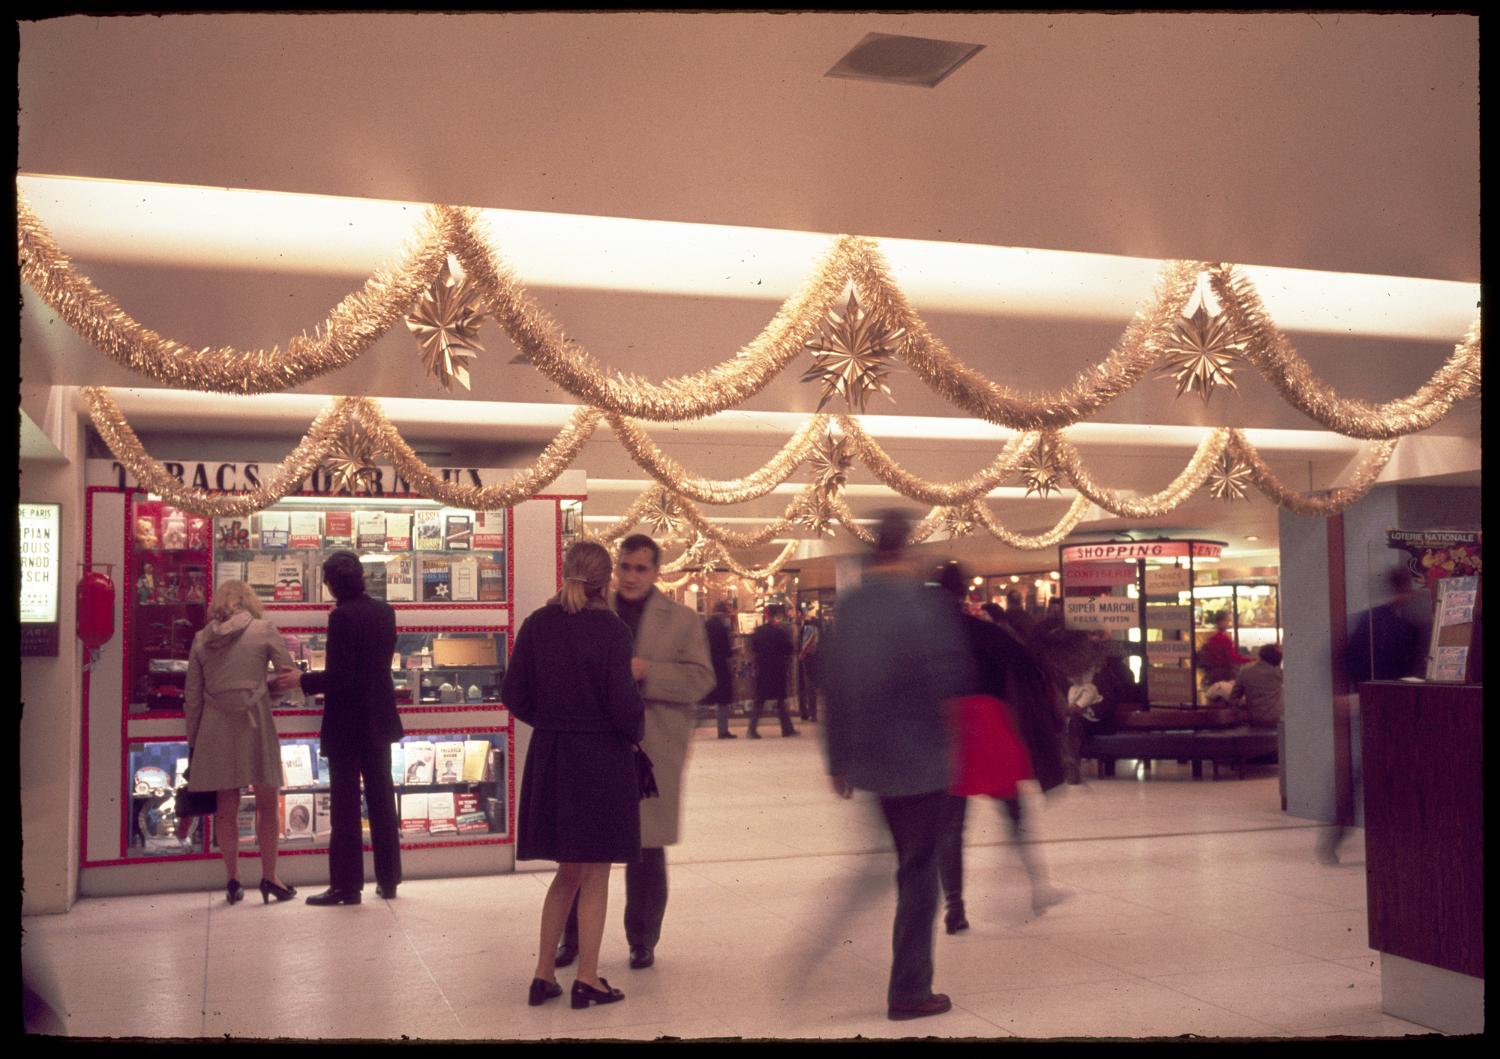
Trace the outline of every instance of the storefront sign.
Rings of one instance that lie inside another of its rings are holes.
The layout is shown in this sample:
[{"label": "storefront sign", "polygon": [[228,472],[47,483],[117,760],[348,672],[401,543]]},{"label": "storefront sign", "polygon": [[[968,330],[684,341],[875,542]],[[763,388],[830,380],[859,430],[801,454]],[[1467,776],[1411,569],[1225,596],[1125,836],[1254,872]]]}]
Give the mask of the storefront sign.
[{"label": "storefront sign", "polygon": [[[191,488],[233,493],[253,490],[262,484],[263,465],[257,462],[183,462],[163,461],[162,466],[174,477]],[[123,488],[139,484],[118,461],[90,461],[90,484]],[[411,494],[413,490],[408,482],[397,474],[393,466],[377,466],[369,495],[374,496]],[[475,468],[432,468],[445,481],[467,486],[481,487],[487,484],[485,471]],[[293,492],[303,495],[335,495],[332,476],[319,466]],[[98,475],[93,466],[97,462],[108,467],[108,475]],[[511,472],[507,471],[495,479],[509,478]],[[264,470],[267,474],[275,469],[274,465]]]},{"label": "storefront sign", "polygon": [[1172,705],[1188,704],[1193,702],[1193,684],[1194,672],[1191,668],[1151,666],[1146,671],[1149,700],[1151,704]]},{"label": "storefront sign", "polygon": [[1147,595],[1174,595],[1179,592],[1188,591],[1190,587],[1189,570],[1184,567],[1165,567],[1156,569],[1147,569],[1145,576],[1145,590]]},{"label": "storefront sign", "polygon": [[1477,575],[1481,567],[1481,536],[1479,532],[1457,531],[1415,531],[1389,530],[1386,535],[1388,547],[1409,552],[1408,570],[1431,590],[1438,581],[1448,577]]},{"label": "storefront sign", "polygon": [[1175,540],[1164,541],[1114,542],[1065,547],[1062,551],[1062,563],[1075,563],[1140,559],[1159,559],[1191,556],[1200,557],[1219,557],[1224,546],[1222,542]]},{"label": "storefront sign", "polygon": [[1064,618],[1066,627],[1084,629],[1110,629],[1129,628],[1135,626],[1138,614],[1137,602],[1128,598],[1103,596],[1091,599],[1064,598]]},{"label": "storefront sign", "polygon": [[24,503],[18,503],[21,643],[20,656],[56,657],[58,651],[58,633],[60,574],[60,505],[53,503]]},{"label": "storefront sign", "polygon": [[1188,627],[1190,619],[1190,607],[1186,605],[1157,605],[1148,603],[1146,610],[1146,623],[1149,628],[1169,630],[1184,630]]},{"label": "storefront sign", "polygon": [[1108,587],[1135,583],[1137,579],[1137,568],[1134,564],[1124,563],[1080,563],[1064,567],[1061,575],[1066,588],[1101,586]]},{"label": "storefront sign", "polygon": [[1167,664],[1191,658],[1191,644],[1186,639],[1169,641],[1149,641],[1146,646],[1147,659],[1153,664]]}]

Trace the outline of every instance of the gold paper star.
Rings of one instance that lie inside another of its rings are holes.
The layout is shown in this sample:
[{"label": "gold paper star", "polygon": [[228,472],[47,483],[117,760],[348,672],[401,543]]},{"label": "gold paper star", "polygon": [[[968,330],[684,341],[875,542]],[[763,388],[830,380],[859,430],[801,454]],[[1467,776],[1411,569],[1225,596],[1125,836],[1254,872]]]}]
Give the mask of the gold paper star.
[{"label": "gold paper star", "polygon": [[1158,378],[1173,377],[1177,384],[1177,397],[1190,390],[1198,390],[1206,403],[1215,386],[1221,383],[1236,390],[1231,363],[1237,359],[1241,348],[1225,314],[1221,312],[1210,316],[1201,300],[1191,316],[1179,319],[1172,338],[1166,347],[1166,361]]},{"label": "gold paper star", "polygon": [[820,326],[819,335],[804,344],[813,352],[815,365],[803,375],[801,382],[822,381],[824,388],[818,410],[837,394],[843,396],[851,407],[863,412],[868,395],[877,391],[894,400],[885,379],[891,368],[889,361],[904,334],[903,327],[888,331],[880,321],[861,310],[856,294],[851,290],[844,315],[829,309],[827,320]]},{"label": "gold paper star", "polygon": [[323,461],[323,465],[330,475],[330,486],[333,492],[369,492],[376,478],[375,460],[378,454],[372,438],[354,423],[350,423],[345,433],[339,438]]},{"label": "gold paper star", "polygon": [[406,318],[407,325],[422,346],[424,367],[448,390],[456,380],[468,390],[470,379],[467,362],[484,350],[475,339],[483,316],[478,295],[466,277],[456,276],[447,261],[431,289],[423,294]]},{"label": "gold paper star", "polygon": [[847,474],[853,462],[851,447],[847,438],[829,431],[814,448],[810,456],[810,461],[814,476],[821,492],[828,494],[844,487],[847,483]]},{"label": "gold paper star", "polygon": [[817,492],[800,506],[796,514],[797,521],[815,534],[834,535],[836,518],[825,493]]},{"label": "gold paper star", "polygon": [[1028,497],[1035,493],[1041,498],[1047,498],[1052,491],[1061,489],[1063,476],[1050,442],[1044,437],[1032,450],[1020,468],[1020,476]]},{"label": "gold paper star", "polygon": [[683,518],[682,509],[676,498],[658,487],[642,516],[642,521],[651,526],[655,537],[668,537],[673,535]]},{"label": "gold paper star", "polygon": [[1251,472],[1249,467],[1233,458],[1230,453],[1225,452],[1208,479],[1211,496],[1216,499],[1230,502],[1247,498]]},{"label": "gold paper star", "polygon": [[953,507],[944,508],[942,514],[942,524],[950,540],[970,535],[975,529],[977,524],[967,504]]}]

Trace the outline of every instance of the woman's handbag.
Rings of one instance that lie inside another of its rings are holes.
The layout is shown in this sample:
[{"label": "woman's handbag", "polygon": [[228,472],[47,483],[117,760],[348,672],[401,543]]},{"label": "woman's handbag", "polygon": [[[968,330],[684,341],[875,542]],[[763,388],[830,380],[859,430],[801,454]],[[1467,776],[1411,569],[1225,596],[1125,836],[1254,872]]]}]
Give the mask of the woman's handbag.
[{"label": "woman's handbag", "polygon": [[184,771],[184,783],[175,791],[175,814],[180,820],[195,816],[211,816],[216,812],[218,805],[218,794],[217,790],[205,791],[189,791],[186,781],[190,770],[190,764],[188,769]]},{"label": "woman's handbag", "polygon": [[634,757],[640,799],[659,796],[659,790],[654,775],[652,761],[639,744],[635,744]]}]

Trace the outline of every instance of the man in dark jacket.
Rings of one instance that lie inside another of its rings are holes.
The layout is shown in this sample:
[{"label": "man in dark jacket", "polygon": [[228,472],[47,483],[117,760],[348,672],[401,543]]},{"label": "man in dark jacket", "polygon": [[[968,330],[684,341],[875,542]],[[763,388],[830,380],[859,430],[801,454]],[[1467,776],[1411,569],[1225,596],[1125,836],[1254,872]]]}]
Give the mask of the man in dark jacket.
[{"label": "man in dark jacket", "polygon": [[395,703],[390,665],[396,642],[394,611],[389,605],[366,594],[362,565],[354,552],[338,551],[329,556],[323,566],[324,582],[338,602],[329,615],[325,670],[299,675],[304,695],[324,694],[325,702],[320,737],[322,751],[330,767],[331,834],[329,844],[330,888],[306,899],[310,905],[359,904],[364,881],[360,815],[360,786],[362,778],[371,831],[378,896],[393,900],[401,878],[399,831],[391,773],[391,744],[404,734]]},{"label": "man in dark jacket", "polygon": [[733,680],[730,664],[732,645],[728,603],[721,601],[715,604],[713,615],[705,624],[710,657],[715,677],[715,685],[703,701],[716,707],[718,738],[724,739],[738,738],[729,729],[729,711],[733,696]]},{"label": "man in dark jacket", "polygon": [[786,702],[790,661],[796,650],[791,634],[784,622],[784,610],[776,606],[767,607],[767,620],[750,636],[750,647],[754,657],[756,692],[747,734],[750,739],[760,739],[757,728],[762,711],[768,702],[775,701],[782,736],[794,736],[798,734],[791,722]]}]

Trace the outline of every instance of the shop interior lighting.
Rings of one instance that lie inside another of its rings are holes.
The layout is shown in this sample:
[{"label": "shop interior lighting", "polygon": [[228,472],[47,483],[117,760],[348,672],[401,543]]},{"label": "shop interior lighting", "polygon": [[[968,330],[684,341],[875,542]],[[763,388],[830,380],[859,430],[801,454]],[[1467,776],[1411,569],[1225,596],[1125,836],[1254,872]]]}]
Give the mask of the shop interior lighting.
[{"label": "shop interior lighting", "polygon": [[[426,216],[422,203],[24,173],[17,184],[62,247],[74,260],[364,276],[394,260]],[[652,220],[482,208],[493,244],[524,285],[782,301],[797,291],[828,247],[833,234]],[[1160,261],[1111,255],[880,237],[879,244],[904,295],[922,310],[1128,321],[1154,288]],[[1471,324],[1480,289],[1478,283],[1239,265],[1282,330],[1453,341]]]}]

